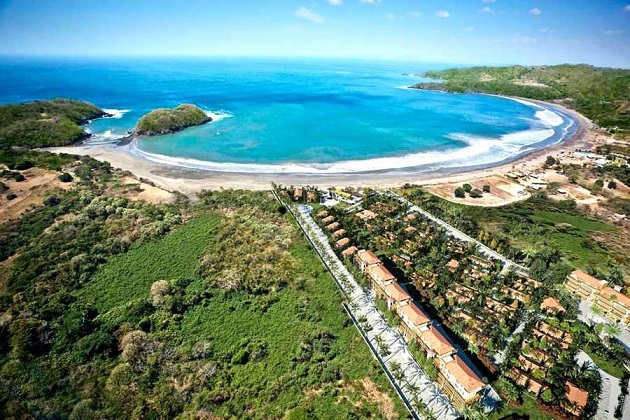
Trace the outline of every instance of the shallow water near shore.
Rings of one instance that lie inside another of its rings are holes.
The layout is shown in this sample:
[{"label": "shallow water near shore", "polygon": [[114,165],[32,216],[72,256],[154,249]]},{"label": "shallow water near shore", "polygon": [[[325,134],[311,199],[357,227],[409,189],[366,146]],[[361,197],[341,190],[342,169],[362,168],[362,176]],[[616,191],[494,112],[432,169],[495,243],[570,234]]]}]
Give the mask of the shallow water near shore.
[{"label": "shallow water near shore", "polygon": [[568,114],[554,108],[487,95],[457,95],[400,88],[423,80],[406,74],[449,67],[442,64],[322,60],[218,59],[3,59],[0,63],[0,102],[6,103],[54,97],[71,97],[87,100],[110,111],[115,116],[92,122],[87,128],[93,135],[90,144],[112,144],[132,129],[140,116],[155,108],[176,106],[182,103],[194,103],[213,115],[215,122],[170,135],[140,139],[132,145],[132,152],[147,159],[176,166],[231,172],[295,173],[328,174],[414,169],[418,171],[448,171],[459,168],[492,166],[557,143],[574,134],[578,127]]}]

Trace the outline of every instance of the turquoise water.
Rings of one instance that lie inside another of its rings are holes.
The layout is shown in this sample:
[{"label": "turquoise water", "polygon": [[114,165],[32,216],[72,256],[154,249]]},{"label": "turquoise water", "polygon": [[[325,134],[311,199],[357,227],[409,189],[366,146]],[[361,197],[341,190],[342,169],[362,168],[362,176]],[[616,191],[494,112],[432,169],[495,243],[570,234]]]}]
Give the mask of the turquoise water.
[{"label": "turquoise water", "polygon": [[155,108],[176,106],[181,103],[194,103],[217,117],[215,122],[175,134],[139,140],[132,145],[132,151],[146,158],[178,165],[228,171],[335,173],[415,168],[426,170],[489,165],[508,160],[561,140],[575,131],[575,123],[558,109],[546,110],[535,105],[486,95],[458,95],[403,89],[422,80],[406,74],[448,67],[442,64],[324,60],[184,59],[5,59],[0,61],[0,102],[13,102],[52,97],[72,97],[90,101],[101,107],[113,110],[117,117],[94,121],[87,127],[94,135],[91,144],[112,143],[132,129],[140,116]]}]

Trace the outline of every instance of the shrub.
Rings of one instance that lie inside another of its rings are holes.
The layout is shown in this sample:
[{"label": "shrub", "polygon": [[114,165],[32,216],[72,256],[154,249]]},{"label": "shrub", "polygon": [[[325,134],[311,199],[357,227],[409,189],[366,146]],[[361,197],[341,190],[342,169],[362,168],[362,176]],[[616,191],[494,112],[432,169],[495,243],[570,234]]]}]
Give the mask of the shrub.
[{"label": "shrub", "polygon": [[473,188],[471,184],[465,183],[467,184],[463,184],[463,189],[468,193],[470,193],[471,192]]},{"label": "shrub", "polygon": [[472,189],[474,190],[470,191],[470,197],[475,198],[481,198],[483,195],[482,191],[478,189]]},{"label": "shrub", "polygon": [[14,180],[17,182],[22,182],[26,180],[26,179],[22,174],[18,174],[14,176]]},{"label": "shrub", "polygon": [[9,190],[9,187],[7,185],[2,182],[0,182],[0,193],[4,193],[5,191]]},{"label": "shrub", "polygon": [[9,201],[14,199],[18,196],[12,193],[11,193],[6,196],[7,200],[9,200]]},{"label": "shrub", "polygon": [[58,176],[60,181],[65,183],[72,182],[73,180],[73,178],[69,173],[65,172]]},{"label": "shrub", "polygon": [[545,164],[546,167],[550,167],[558,163],[556,159],[555,158],[551,156],[547,156],[545,163]]},{"label": "shrub", "polygon": [[465,191],[463,188],[459,187],[457,189],[456,187],[455,194],[454,192],[455,197],[460,198],[465,198]]},{"label": "shrub", "polygon": [[483,185],[483,192],[488,193],[490,193],[491,189],[491,186],[487,184]]},{"label": "shrub", "polygon": [[616,189],[617,187],[617,183],[614,181],[610,181],[608,184],[608,188],[611,189]]}]

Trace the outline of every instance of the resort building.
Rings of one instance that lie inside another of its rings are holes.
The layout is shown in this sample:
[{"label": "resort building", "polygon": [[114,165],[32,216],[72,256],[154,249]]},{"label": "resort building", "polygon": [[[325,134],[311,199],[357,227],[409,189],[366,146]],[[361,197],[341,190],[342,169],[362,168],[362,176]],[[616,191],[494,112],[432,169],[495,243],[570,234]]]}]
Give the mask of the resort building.
[{"label": "resort building", "polygon": [[374,267],[382,264],[381,260],[370,250],[359,250],[355,255],[355,261],[357,266],[362,272],[366,272],[369,267]]},{"label": "resort building", "polygon": [[474,402],[481,398],[481,391],[485,388],[485,384],[481,379],[467,364],[464,360],[457,355],[443,359],[439,362],[440,368],[438,372],[437,382],[452,402],[455,407],[460,410],[465,406]]},{"label": "resort building", "polygon": [[567,401],[564,408],[571,413],[577,416],[581,414],[587,404],[589,393],[584,390],[579,388],[570,382],[566,382],[565,386],[566,388],[566,395]]},{"label": "resort building", "polygon": [[348,238],[343,238],[339,240],[336,243],[337,248],[343,248],[349,244],[350,243],[350,239]]},{"label": "resort building", "polygon": [[369,266],[365,271],[368,277],[374,285],[378,288],[382,289],[392,283],[396,280],[394,276],[381,264],[373,266]]},{"label": "resort building", "polygon": [[340,225],[337,221],[326,226],[326,229],[329,231],[334,231],[340,228]]},{"label": "resort building", "polygon": [[350,257],[354,255],[358,250],[359,249],[355,246],[353,246],[343,251],[342,254],[345,257]]},{"label": "resort building", "polygon": [[318,212],[316,216],[321,219],[322,218],[327,217],[328,215],[328,211],[324,210],[323,210],[319,212]]},{"label": "resort building", "polygon": [[540,307],[541,310],[557,314],[566,311],[564,307],[555,299],[550,297],[546,297],[541,304]]},{"label": "resort building", "polygon": [[590,301],[592,296],[594,296],[597,291],[606,286],[606,282],[598,279],[580,270],[576,270],[568,275],[565,282],[565,286],[568,291],[579,296],[582,301]]},{"label": "resort building", "polygon": [[596,278],[585,273],[583,271],[577,270],[568,275],[564,285],[568,291],[578,296],[581,300],[589,302],[601,310],[605,317],[614,322],[619,322],[625,326],[630,328],[630,298],[619,291],[606,286],[607,282]]},{"label": "resort building", "polygon": [[412,298],[397,282],[393,282],[383,288],[384,296],[386,298],[388,307],[389,308],[395,311],[399,308],[408,305]]},{"label": "resort building", "polygon": [[433,325],[429,325],[429,328],[423,331],[420,335],[419,340],[419,344],[423,347],[429,358],[443,358],[451,355],[455,353],[456,349],[446,336],[445,336]]},{"label": "resort building", "polygon": [[326,225],[333,222],[334,221],[334,217],[332,216],[328,216],[322,219],[322,223],[326,224]]},{"label": "resort building", "polygon": [[332,236],[336,238],[343,237],[346,233],[347,232],[343,229],[340,229],[333,232]]},{"label": "resort building", "polygon": [[412,301],[410,303],[399,308],[397,312],[402,321],[399,328],[405,338],[410,341],[415,340],[419,337],[423,330],[426,330],[431,322],[431,320],[427,314],[421,309],[419,305]]}]

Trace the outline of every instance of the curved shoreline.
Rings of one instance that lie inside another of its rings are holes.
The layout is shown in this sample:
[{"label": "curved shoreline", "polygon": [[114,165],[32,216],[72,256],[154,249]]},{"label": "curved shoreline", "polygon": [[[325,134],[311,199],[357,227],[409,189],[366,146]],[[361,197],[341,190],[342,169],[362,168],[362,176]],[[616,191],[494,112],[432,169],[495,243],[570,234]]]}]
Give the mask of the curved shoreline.
[{"label": "curved shoreline", "polygon": [[508,160],[477,166],[451,168],[439,170],[419,170],[413,167],[358,172],[328,173],[273,172],[269,173],[245,172],[231,172],[174,165],[170,162],[157,162],[138,155],[132,149],[132,145],[116,146],[77,146],[46,149],[53,152],[89,155],[99,160],[108,161],[114,166],[130,171],[140,177],[150,179],[158,185],[169,190],[179,190],[185,193],[194,193],[204,189],[234,188],[257,189],[268,189],[271,182],[290,184],[307,184],[320,183],[325,185],[346,186],[371,186],[394,187],[409,183],[425,185],[474,179],[507,171],[518,165],[540,165],[548,155],[564,149],[572,149],[588,145],[592,124],[588,119],[577,112],[557,104],[525,98],[501,97],[510,100],[523,100],[547,108],[557,109],[570,116],[578,126],[574,135],[558,143],[520,154]]},{"label": "curved shoreline", "polygon": [[541,149],[565,142],[577,132],[579,122],[572,116],[550,104],[539,104],[524,99],[488,95],[517,102],[534,110],[539,127],[533,126],[526,130],[505,134],[499,138],[476,136],[465,133],[451,133],[450,138],[466,145],[438,151],[432,150],[413,152],[401,155],[375,157],[363,159],[351,159],[325,163],[311,162],[282,162],[274,163],[236,162],[223,162],[198,159],[194,157],[176,156],[146,151],[142,146],[141,138],[130,143],[130,152],[141,158],[160,164],[190,169],[230,173],[289,174],[317,176],[326,176],[352,174],[389,173],[454,173],[476,169],[485,169],[511,162]]}]

